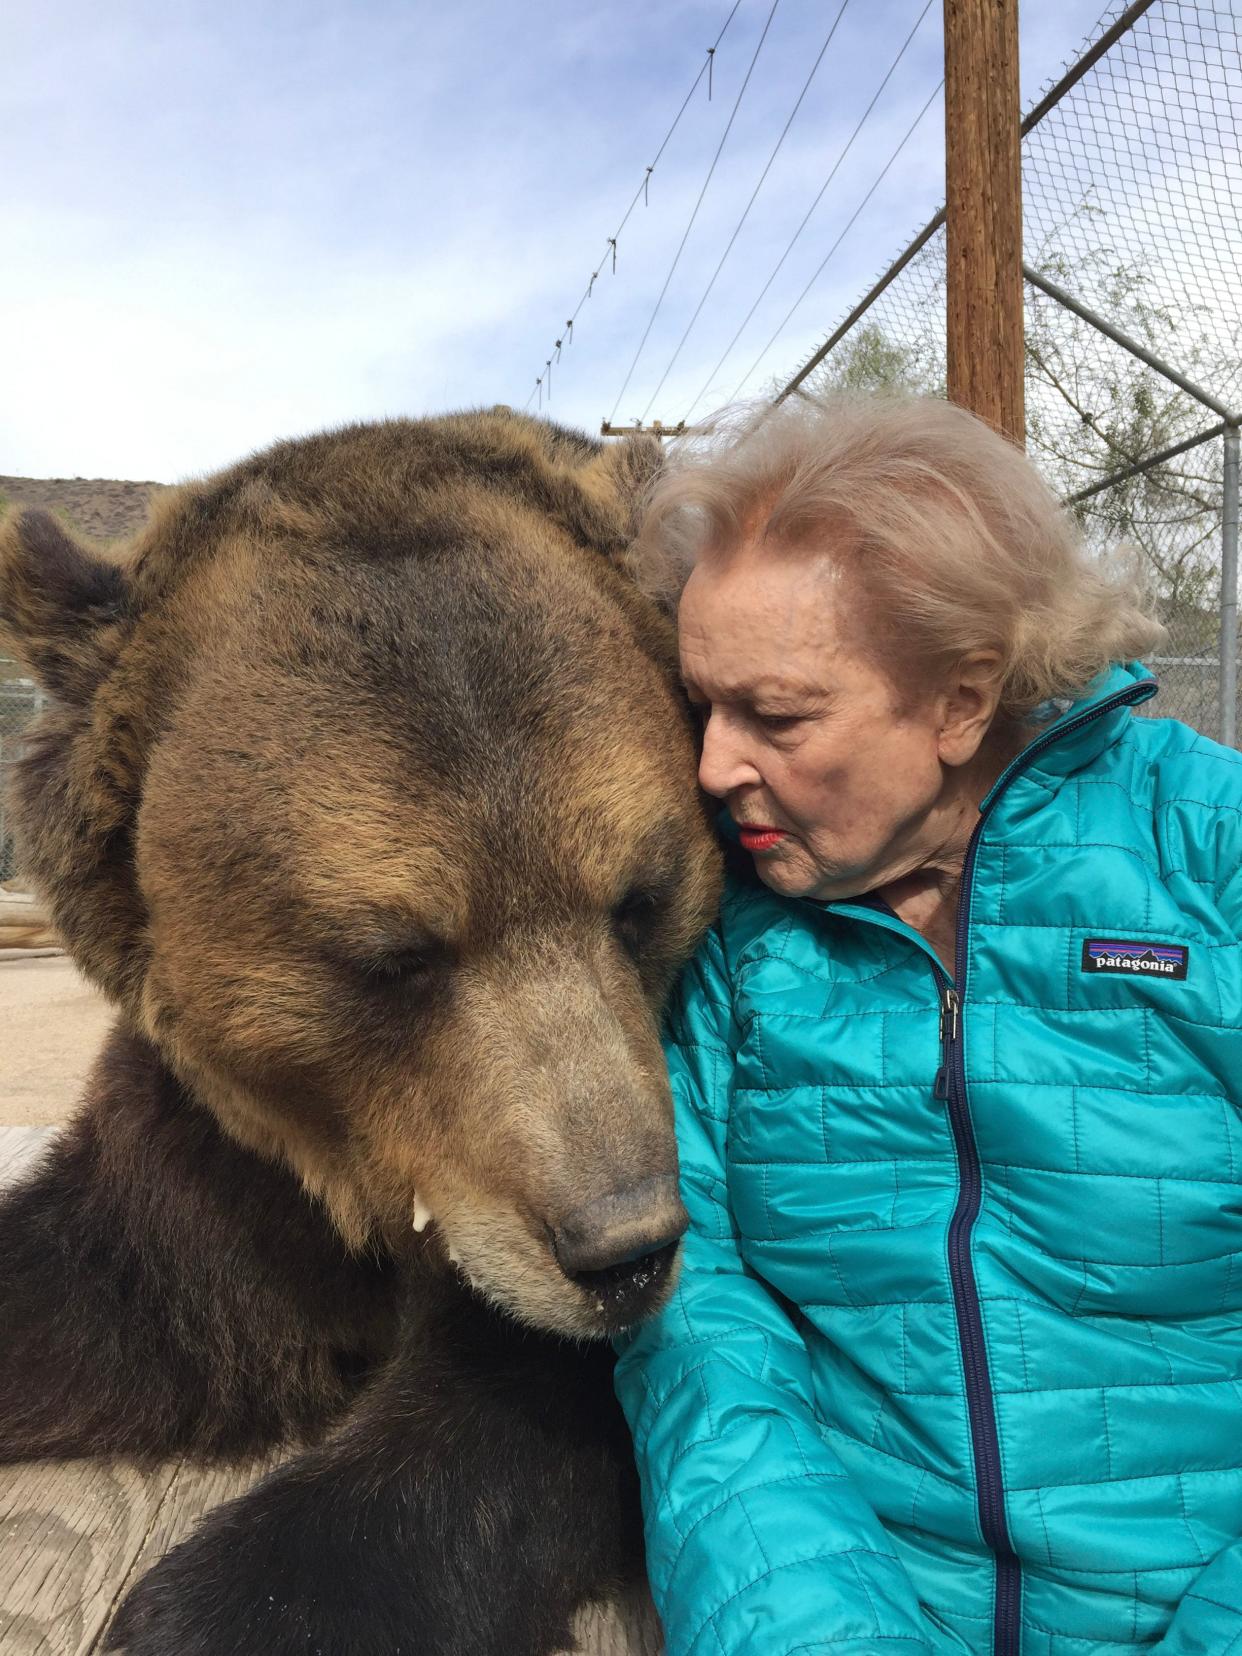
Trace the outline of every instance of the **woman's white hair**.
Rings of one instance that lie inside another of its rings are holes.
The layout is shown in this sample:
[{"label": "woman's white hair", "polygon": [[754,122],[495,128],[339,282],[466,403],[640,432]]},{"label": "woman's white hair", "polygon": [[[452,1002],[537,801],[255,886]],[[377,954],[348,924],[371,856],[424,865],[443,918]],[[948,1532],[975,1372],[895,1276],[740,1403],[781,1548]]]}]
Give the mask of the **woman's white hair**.
[{"label": "woman's white hair", "polygon": [[707,434],[677,444],[653,484],[631,565],[642,586],[671,606],[701,554],[761,541],[829,552],[860,604],[860,643],[904,681],[911,667],[934,672],[975,651],[996,651],[1001,659],[1001,710],[1017,719],[1051,698],[1075,697],[1110,663],[1139,657],[1163,637],[1163,627],[1148,614],[1137,585],[1091,561],[1072,520],[1023,452],[973,415],[936,397],[842,396],[788,399],[776,409],[743,407],[716,417]]}]

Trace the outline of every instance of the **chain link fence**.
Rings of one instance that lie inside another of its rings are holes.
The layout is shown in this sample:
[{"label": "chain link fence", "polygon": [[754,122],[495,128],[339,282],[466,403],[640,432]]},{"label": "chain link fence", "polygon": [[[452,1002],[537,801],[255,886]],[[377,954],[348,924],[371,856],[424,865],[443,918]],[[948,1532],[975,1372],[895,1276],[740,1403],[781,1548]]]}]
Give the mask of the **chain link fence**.
[{"label": "chain link fence", "polygon": [[[1027,449],[1079,518],[1091,549],[1105,559],[1128,547],[1170,632],[1165,652],[1150,661],[1163,683],[1153,714],[1178,717],[1217,739],[1236,742],[1238,729],[1236,580],[1238,423],[1242,408],[1242,53],[1235,0],[1156,0],[1147,6],[1111,6],[1073,69],[1024,121],[1023,171],[1026,290]],[[900,388],[945,393],[945,229],[940,215],[896,260],[828,341],[813,372],[795,377],[809,390]]]},{"label": "chain link fence", "polygon": [[16,873],[13,842],[6,817],[7,782],[28,726],[45,703],[45,696],[32,680],[23,676],[19,664],[0,656],[0,884],[9,879]]}]

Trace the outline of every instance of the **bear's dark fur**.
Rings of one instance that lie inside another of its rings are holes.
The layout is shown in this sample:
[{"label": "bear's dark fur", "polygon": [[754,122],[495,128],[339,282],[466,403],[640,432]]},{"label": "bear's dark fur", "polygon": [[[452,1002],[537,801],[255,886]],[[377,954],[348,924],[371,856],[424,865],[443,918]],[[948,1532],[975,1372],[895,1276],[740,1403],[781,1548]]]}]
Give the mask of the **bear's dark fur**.
[{"label": "bear's dark fur", "polygon": [[632,1454],[611,1393],[608,1334],[662,1303],[683,1221],[656,1020],[663,994],[715,909],[719,862],[694,784],[693,734],[677,688],[671,630],[620,569],[651,447],[600,445],[547,424],[497,412],[363,426],[286,444],[165,499],[122,563],[92,557],[40,513],[11,517],[0,532],[0,624],[57,701],[33,735],[12,790],[25,864],[76,959],[120,1012],[78,1118],[27,1182],[0,1203],[0,1459],[87,1454],[246,1456],[282,1442],[311,1445],[164,1559],[127,1598],[109,1636],[132,1656],[543,1656],[566,1647],[578,1608],[616,1595],[642,1572]]}]

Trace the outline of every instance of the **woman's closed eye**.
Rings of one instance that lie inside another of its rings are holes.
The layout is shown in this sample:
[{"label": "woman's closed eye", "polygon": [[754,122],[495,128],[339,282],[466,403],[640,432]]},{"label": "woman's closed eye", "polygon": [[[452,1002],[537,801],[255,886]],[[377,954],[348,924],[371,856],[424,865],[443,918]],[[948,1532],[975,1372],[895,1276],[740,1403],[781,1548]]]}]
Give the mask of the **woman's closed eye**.
[{"label": "woman's closed eye", "polygon": [[[775,735],[792,732],[816,716],[812,710],[787,711],[779,708],[768,710],[739,702],[732,704],[733,714],[746,720],[768,734]],[[691,712],[704,729],[716,711],[721,709],[722,704],[714,704],[707,699],[690,698]]]},{"label": "woman's closed eye", "polygon": [[774,734],[791,731],[805,721],[806,714],[796,713],[764,712],[760,710],[753,710],[752,715],[755,722],[767,732]]}]

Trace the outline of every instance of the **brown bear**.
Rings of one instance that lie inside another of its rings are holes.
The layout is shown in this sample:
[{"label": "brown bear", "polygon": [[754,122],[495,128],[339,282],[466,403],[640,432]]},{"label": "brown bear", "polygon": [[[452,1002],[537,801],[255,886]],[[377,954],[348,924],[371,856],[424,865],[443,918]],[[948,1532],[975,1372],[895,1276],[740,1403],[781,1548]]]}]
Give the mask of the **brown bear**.
[{"label": "brown bear", "polygon": [[128,1596],[109,1637],[132,1656],[538,1656],[566,1648],[578,1607],[614,1595],[642,1569],[635,1472],[610,1382],[609,1334],[660,1306],[685,1222],[657,1021],[664,992],[715,912],[719,859],[695,782],[694,731],[679,692],[671,626],[624,576],[623,556],[654,444],[602,445],[546,423],[499,411],[364,425],[287,443],[163,498],[125,560],[102,562],[40,512],[11,517],[0,536],[0,615],[10,643],[55,698],[17,768],[12,799],[25,866],[79,965],[119,1009],[81,1113],[34,1174],[0,1206],[0,1459],[89,1454],[247,1456],[279,1442],[310,1445],[167,1556]]}]

